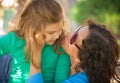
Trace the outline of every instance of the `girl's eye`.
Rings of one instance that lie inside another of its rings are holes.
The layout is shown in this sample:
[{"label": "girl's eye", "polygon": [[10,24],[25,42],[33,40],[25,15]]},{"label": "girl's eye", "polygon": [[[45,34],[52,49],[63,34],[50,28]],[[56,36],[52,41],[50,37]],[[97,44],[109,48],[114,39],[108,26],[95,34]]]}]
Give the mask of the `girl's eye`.
[{"label": "girl's eye", "polygon": [[53,34],[53,32],[49,32],[51,33],[47,33],[49,34]]}]

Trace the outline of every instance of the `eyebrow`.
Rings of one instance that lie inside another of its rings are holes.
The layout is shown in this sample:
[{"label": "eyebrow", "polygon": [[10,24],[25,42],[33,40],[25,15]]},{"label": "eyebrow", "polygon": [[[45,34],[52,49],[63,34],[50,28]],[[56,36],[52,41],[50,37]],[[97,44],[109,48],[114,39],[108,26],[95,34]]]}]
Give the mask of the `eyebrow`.
[{"label": "eyebrow", "polygon": [[59,28],[61,29],[54,31],[50,31],[46,33],[53,33],[57,31],[62,30],[62,28]]}]

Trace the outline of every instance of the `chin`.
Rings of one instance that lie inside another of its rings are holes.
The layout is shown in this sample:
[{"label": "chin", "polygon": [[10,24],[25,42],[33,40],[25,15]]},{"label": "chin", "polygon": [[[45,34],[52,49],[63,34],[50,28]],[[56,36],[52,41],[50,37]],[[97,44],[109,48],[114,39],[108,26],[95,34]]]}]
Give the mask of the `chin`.
[{"label": "chin", "polygon": [[53,42],[47,42],[48,45],[53,45],[55,43]]}]

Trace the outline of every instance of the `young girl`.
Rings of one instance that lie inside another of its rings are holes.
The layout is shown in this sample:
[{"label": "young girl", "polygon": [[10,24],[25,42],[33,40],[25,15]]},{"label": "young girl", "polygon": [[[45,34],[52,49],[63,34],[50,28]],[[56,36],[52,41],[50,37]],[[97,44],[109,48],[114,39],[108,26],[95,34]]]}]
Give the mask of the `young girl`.
[{"label": "young girl", "polygon": [[[11,54],[12,60],[11,65],[12,63],[12,67],[9,82],[12,83],[27,83],[28,78],[33,75],[40,72],[40,64],[43,77],[45,83],[60,83],[67,78],[68,78],[70,70],[70,59],[68,55],[63,49],[61,46],[61,41],[65,34],[65,26],[64,28],[65,23],[64,19],[63,12],[62,8],[58,2],[54,0],[31,0],[25,7],[22,13],[21,13],[17,27],[12,31],[7,34],[1,38],[0,39],[0,56],[2,56],[6,54]],[[42,58],[39,57],[43,56],[42,57]]]}]

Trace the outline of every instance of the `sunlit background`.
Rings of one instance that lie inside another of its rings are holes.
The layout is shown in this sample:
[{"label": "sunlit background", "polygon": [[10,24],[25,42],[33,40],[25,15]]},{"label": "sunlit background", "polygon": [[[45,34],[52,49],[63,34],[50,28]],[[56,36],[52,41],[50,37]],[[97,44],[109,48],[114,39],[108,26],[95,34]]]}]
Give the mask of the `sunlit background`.
[{"label": "sunlit background", "polygon": [[[66,16],[68,19],[70,23],[71,27],[71,31],[74,31],[78,26],[82,24],[85,19],[93,19],[99,22],[107,25],[111,31],[115,34],[118,39],[118,43],[120,44],[120,4],[119,6],[120,0],[58,0],[64,8],[65,10]],[[15,26],[17,22],[17,20],[24,6],[29,0],[0,0],[0,35],[6,34],[5,33],[9,30],[8,29]]]},{"label": "sunlit background", "polygon": [[[120,4],[120,0],[58,0],[61,4],[65,10],[66,16],[68,19],[70,23],[71,27],[71,31],[74,31],[79,25],[83,25],[82,24],[85,19],[93,19],[101,23],[106,24],[113,33],[114,33],[118,40],[119,45],[120,43]],[[0,0],[0,36],[6,34],[9,29],[16,26],[17,20],[24,6],[29,0]]]}]

